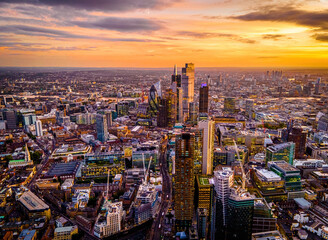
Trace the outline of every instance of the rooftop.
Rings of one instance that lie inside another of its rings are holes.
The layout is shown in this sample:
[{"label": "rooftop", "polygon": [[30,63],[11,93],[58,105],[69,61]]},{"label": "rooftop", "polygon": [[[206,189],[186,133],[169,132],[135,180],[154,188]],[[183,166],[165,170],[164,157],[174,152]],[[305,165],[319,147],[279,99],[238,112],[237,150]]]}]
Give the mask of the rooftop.
[{"label": "rooftop", "polygon": [[49,206],[46,204],[39,198],[33,193],[30,191],[23,193],[19,200],[29,211],[37,211],[49,209]]}]

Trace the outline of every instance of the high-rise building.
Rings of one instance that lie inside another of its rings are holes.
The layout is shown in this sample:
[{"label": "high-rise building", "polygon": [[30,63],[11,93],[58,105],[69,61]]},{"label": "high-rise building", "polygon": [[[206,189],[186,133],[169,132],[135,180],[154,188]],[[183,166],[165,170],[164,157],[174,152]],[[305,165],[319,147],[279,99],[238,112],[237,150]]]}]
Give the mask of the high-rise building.
[{"label": "high-rise building", "polygon": [[204,129],[196,128],[191,128],[190,131],[195,134],[195,139],[194,158],[194,174],[196,175],[200,175],[202,174],[203,150],[203,137]]},{"label": "high-rise building", "polygon": [[202,174],[207,175],[211,175],[213,170],[213,159],[215,130],[215,122],[211,120],[203,120],[198,123],[198,127],[201,129],[204,129],[203,142],[203,153]]},{"label": "high-rise building", "polygon": [[6,128],[9,129],[13,129],[17,128],[17,115],[15,110],[9,109],[3,109],[5,110],[0,110],[2,111],[3,119],[4,120],[6,121]]},{"label": "high-rise building", "polygon": [[159,100],[158,110],[157,117],[157,126],[160,127],[168,127],[168,103],[167,99],[164,98]]},{"label": "high-rise building", "polygon": [[177,65],[174,66],[174,71],[171,79],[172,81],[170,82],[174,83],[174,81],[177,85],[177,87],[181,87],[181,75],[177,73]]},{"label": "high-rise building", "polygon": [[97,138],[99,141],[104,142],[108,139],[108,132],[107,123],[107,119],[106,115],[98,114],[97,113],[96,120]]},{"label": "high-rise building", "polygon": [[191,125],[196,125],[197,123],[198,115],[196,104],[195,102],[190,102],[189,105],[189,118],[188,120]]},{"label": "high-rise building", "polygon": [[227,223],[227,211],[228,201],[230,194],[230,189],[233,185],[234,177],[234,173],[231,167],[224,167],[220,170],[216,171],[214,171],[214,185],[217,204],[217,214],[216,221],[218,222],[218,226],[222,226],[219,228],[222,229]]},{"label": "high-rise building", "polygon": [[288,137],[287,141],[290,142],[294,142],[295,144],[295,158],[300,159],[304,158],[304,156],[306,148],[307,133],[302,128],[298,128],[294,127],[294,129],[293,127],[288,135]]},{"label": "high-rise building", "polygon": [[199,113],[208,113],[208,106],[209,92],[209,88],[206,83],[202,83],[202,84],[199,91]]},{"label": "high-rise building", "polygon": [[185,132],[176,136],[175,155],[175,172],[174,193],[175,207],[176,229],[178,231],[183,231],[187,229],[191,226],[193,217],[194,205],[194,169],[193,171],[194,163],[194,153],[195,135],[192,133]]},{"label": "high-rise building", "polygon": [[211,211],[213,190],[210,182],[210,178],[207,176],[198,175],[196,178],[197,186],[195,195],[196,197],[196,207],[199,208],[203,208],[207,209],[208,213],[208,215]]},{"label": "high-rise building", "polygon": [[109,129],[112,125],[112,111],[106,111],[105,113],[107,120],[107,128]]},{"label": "high-rise building", "polygon": [[35,124],[36,136],[43,136],[42,126],[42,122],[40,120],[36,120]]},{"label": "high-rise building", "polygon": [[172,89],[167,89],[165,95],[165,96],[167,100],[167,111],[168,127],[172,127],[174,126],[176,122],[177,110],[177,96],[175,92],[174,93]]},{"label": "high-rise building", "polygon": [[120,231],[121,229],[121,224],[123,213],[123,207],[122,202],[119,202],[111,203],[107,201],[106,200],[103,207],[106,211],[106,213],[98,217],[94,227],[94,235],[98,237],[98,238],[102,238],[107,237]]},{"label": "high-rise building", "polygon": [[238,192],[233,189],[228,200],[228,211],[227,226],[226,239],[231,240],[251,240],[252,234],[252,228],[254,208],[254,197],[247,192]]},{"label": "high-rise building", "polygon": [[158,112],[159,108],[159,100],[157,90],[155,86],[153,84],[150,89],[149,98],[149,112],[152,117],[156,116]]},{"label": "high-rise building", "polygon": [[188,111],[189,103],[194,101],[194,64],[192,63],[186,63],[184,68],[182,68],[182,73],[181,86],[183,90],[183,108],[184,113],[188,113]]},{"label": "high-rise building", "polygon": [[294,158],[295,154],[295,143],[291,142],[287,142],[287,143],[278,144],[267,147],[266,152],[266,163],[270,162],[271,161],[280,161],[282,160],[292,165],[293,163]]},{"label": "high-rise building", "polygon": [[177,94],[177,122],[182,123],[184,119],[183,118],[183,91],[181,87],[178,87],[176,92]]},{"label": "high-rise building", "polygon": [[246,105],[245,109],[246,117],[249,117],[247,118],[252,119],[253,109],[254,111],[254,100],[251,99],[247,99],[246,101]]}]

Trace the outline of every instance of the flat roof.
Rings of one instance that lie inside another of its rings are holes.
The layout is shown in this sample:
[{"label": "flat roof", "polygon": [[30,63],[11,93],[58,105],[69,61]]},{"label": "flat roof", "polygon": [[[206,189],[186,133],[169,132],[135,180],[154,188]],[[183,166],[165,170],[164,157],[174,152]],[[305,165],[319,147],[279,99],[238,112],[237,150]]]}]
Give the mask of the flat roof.
[{"label": "flat roof", "polygon": [[273,152],[276,152],[285,148],[289,147],[295,143],[289,142],[280,144],[273,145],[268,147],[267,149]]},{"label": "flat roof", "polygon": [[69,162],[67,163],[57,163],[52,166],[48,172],[47,171],[46,177],[51,177],[58,176],[75,174],[80,164],[80,162]]},{"label": "flat roof", "polygon": [[208,177],[200,176],[199,175],[198,180],[199,184],[203,186],[210,185],[209,178]]},{"label": "flat roof", "polygon": [[276,166],[282,170],[285,171],[295,171],[300,172],[300,170],[294,167],[288,163],[284,161],[270,161],[272,162],[268,162],[268,165],[272,166],[270,165]]},{"label": "flat roof", "polygon": [[260,173],[258,174],[260,175],[266,179],[266,180],[271,181],[280,181],[281,179],[281,177],[272,171],[271,171],[264,169],[256,169],[256,172]]},{"label": "flat roof", "polygon": [[28,192],[23,193],[19,200],[29,211],[39,211],[49,209],[49,206],[46,204],[39,198],[33,193],[30,191],[26,191]]}]

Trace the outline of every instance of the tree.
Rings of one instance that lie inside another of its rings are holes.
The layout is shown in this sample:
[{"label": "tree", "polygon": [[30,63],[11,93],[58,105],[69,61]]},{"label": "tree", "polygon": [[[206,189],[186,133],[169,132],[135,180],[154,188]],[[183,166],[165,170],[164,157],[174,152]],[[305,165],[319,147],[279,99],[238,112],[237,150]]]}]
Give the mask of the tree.
[{"label": "tree", "polygon": [[34,164],[39,164],[41,162],[42,154],[40,151],[36,151],[31,154],[31,159],[32,159]]}]

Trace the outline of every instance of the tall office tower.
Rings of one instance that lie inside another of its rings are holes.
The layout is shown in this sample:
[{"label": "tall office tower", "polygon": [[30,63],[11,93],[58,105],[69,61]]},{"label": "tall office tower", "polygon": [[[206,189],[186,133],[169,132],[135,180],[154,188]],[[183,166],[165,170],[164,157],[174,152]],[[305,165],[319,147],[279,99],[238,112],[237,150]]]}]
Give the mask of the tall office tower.
[{"label": "tall office tower", "polygon": [[98,114],[97,114],[96,118],[96,122],[97,138],[99,141],[104,142],[108,139],[108,132],[107,123],[107,119],[106,115]]},{"label": "tall office tower", "polygon": [[167,89],[165,95],[166,100],[167,98],[167,113],[168,127],[174,127],[174,126],[176,122],[177,110],[177,96],[175,92],[174,93],[172,89]]},{"label": "tall office tower", "polygon": [[177,85],[177,87],[181,87],[181,75],[177,73],[177,65],[174,66],[174,71],[171,79],[172,81],[170,82],[174,83],[174,81]]},{"label": "tall office tower", "polygon": [[253,221],[254,203],[254,197],[247,192],[241,191],[243,192],[238,192],[233,189],[228,200],[228,211],[227,226],[226,239],[233,240],[250,240],[252,236],[252,225]]},{"label": "tall office tower", "polygon": [[282,160],[292,165],[293,165],[293,162],[295,154],[295,143],[291,142],[287,142],[287,143],[278,144],[267,147],[266,152],[266,163],[273,161],[280,161]]},{"label": "tall office tower", "polygon": [[199,92],[199,113],[208,113],[208,104],[209,92],[209,88],[206,83],[202,83]]},{"label": "tall office tower", "polygon": [[158,110],[157,119],[157,126],[160,127],[168,127],[168,102],[166,98],[164,98],[159,100]]},{"label": "tall office tower", "polygon": [[188,103],[193,102],[194,98],[194,64],[192,63],[186,63],[184,68],[182,68],[182,73],[181,86],[183,90],[183,98],[184,104],[183,109],[184,107],[184,113],[188,113],[188,109],[189,105]]},{"label": "tall office tower", "polygon": [[7,109],[3,109],[5,110],[1,110],[3,114],[3,120],[7,121],[6,122],[6,128],[9,129],[13,129],[17,128],[17,115],[15,110]]},{"label": "tall office tower", "polygon": [[177,122],[182,123],[183,121],[183,92],[181,87],[178,87],[176,92],[177,94]]},{"label": "tall office tower", "polygon": [[36,136],[43,136],[42,126],[42,122],[40,120],[36,120],[35,124]]},{"label": "tall office tower", "polygon": [[105,113],[107,120],[107,128],[109,129],[112,125],[112,111],[106,111]]},{"label": "tall office tower", "polygon": [[228,208],[228,201],[230,194],[230,189],[233,185],[234,177],[234,173],[231,167],[224,167],[220,170],[216,171],[214,171],[214,186],[216,198],[216,232],[215,234],[217,239],[221,239],[219,237],[223,235],[224,231],[225,228],[227,224]]},{"label": "tall office tower", "polygon": [[194,174],[196,175],[200,175],[202,174],[203,150],[203,135],[204,129],[195,128],[191,128],[190,131],[195,134],[195,140],[194,159]]},{"label": "tall office tower", "polygon": [[227,97],[225,98],[224,99],[224,111],[230,113],[234,113],[236,108],[235,105],[235,98]]},{"label": "tall office tower", "polygon": [[159,99],[156,87],[153,84],[150,89],[149,98],[149,111],[151,116],[154,117],[157,115],[159,108]]},{"label": "tall office tower", "polygon": [[175,153],[175,174],[174,191],[176,227],[176,231],[185,231],[191,226],[193,217],[194,205],[194,169],[193,171],[194,163],[195,134],[191,133],[185,132],[176,136]]},{"label": "tall office tower", "polygon": [[215,85],[220,86],[222,81],[223,84],[222,80],[222,76],[220,75],[218,75],[217,84]]},{"label": "tall office tower", "polygon": [[290,142],[294,142],[295,144],[295,158],[300,159],[304,158],[304,156],[306,148],[307,133],[301,128],[293,127],[295,128],[292,128],[290,133],[289,133],[287,141]]},{"label": "tall office tower", "polygon": [[247,99],[246,101],[246,105],[245,109],[246,117],[249,117],[247,118],[252,119],[253,109],[254,111],[254,100],[251,99]]},{"label": "tall office tower", "polygon": [[189,105],[189,123],[193,125],[196,125],[197,123],[198,115],[196,104],[195,102],[190,102]]},{"label": "tall office tower", "polygon": [[203,155],[202,174],[207,175],[211,175],[213,170],[213,158],[214,146],[215,122],[211,120],[203,120],[198,123],[198,127],[201,129],[204,129],[203,142]]}]

